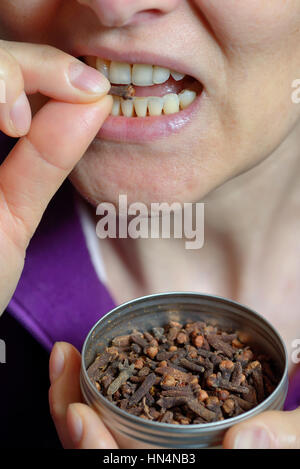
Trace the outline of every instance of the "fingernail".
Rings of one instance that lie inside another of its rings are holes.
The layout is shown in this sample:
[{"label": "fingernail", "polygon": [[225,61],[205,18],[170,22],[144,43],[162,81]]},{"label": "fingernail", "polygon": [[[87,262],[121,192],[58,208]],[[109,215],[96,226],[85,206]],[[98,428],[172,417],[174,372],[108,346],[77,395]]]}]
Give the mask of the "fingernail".
[{"label": "fingernail", "polygon": [[105,76],[95,69],[89,66],[79,62],[71,62],[69,69],[69,78],[72,85],[77,88],[83,91],[91,93],[98,94],[107,93],[110,89],[110,83]]},{"label": "fingernail", "polygon": [[234,442],[233,449],[271,449],[271,441],[270,436],[267,431],[263,428],[257,427],[252,427],[252,428],[241,430],[237,435]]},{"label": "fingernail", "polygon": [[72,442],[76,445],[81,441],[82,437],[83,429],[83,425],[81,417],[79,414],[75,409],[73,404],[70,404],[68,410],[68,426],[70,435]]},{"label": "fingernail", "polygon": [[12,124],[17,134],[21,136],[27,134],[30,128],[31,122],[31,109],[26,95],[24,90],[12,106],[10,113],[11,124]]},{"label": "fingernail", "polygon": [[50,379],[51,383],[54,383],[59,377],[61,375],[64,368],[64,361],[65,363],[64,354],[61,346],[59,343],[55,343],[52,354],[51,358],[50,375]]}]

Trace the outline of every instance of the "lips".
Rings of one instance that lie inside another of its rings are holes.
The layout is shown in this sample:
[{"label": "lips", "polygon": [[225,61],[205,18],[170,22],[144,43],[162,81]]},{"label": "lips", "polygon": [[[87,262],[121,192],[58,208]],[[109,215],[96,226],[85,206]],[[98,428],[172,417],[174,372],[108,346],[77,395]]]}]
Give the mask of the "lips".
[{"label": "lips", "polygon": [[125,99],[113,95],[114,100],[111,115],[104,124],[98,135],[99,137],[116,141],[141,142],[166,136],[181,129],[191,118],[202,92],[202,86],[195,78],[159,65],[128,63],[105,60],[99,57],[91,56],[81,58],[89,65],[97,69],[108,78],[112,85],[130,85],[134,86],[135,96],[131,99]]},{"label": "lips", "polygon": [[104,123],[97,135],[98,138],[110,141],[129,143],[141,143],[152,142],[158,139],[165,138],[173,134],[180,132],[184,127],[190,123],[198,111],[201,100],[201,94],[188,108],[177,113],[169,115],[163,115],[155,117],[137,118],[129,118],[121,116],[109,116]]}]

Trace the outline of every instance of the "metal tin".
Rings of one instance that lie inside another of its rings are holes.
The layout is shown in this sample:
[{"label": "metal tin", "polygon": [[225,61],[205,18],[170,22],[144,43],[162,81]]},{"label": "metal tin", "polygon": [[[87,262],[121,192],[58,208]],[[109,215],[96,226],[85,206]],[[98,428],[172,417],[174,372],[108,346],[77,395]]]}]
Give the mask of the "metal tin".
[{"label": "metal tin", "polygon": [[[209,448],[221,445],[225,432],[234,425],[267,410],[282,410],[287,392],[288,382],[287,370],[288,366],[287,352],[283,340],[270,323],[257,313],[239,303],[215,296],[186,292],[172,292],[141,297],[117,307],[100,319],[88,334],[82,349],[81,388],[85,401],[97,411],[106,425],[114,436],[121,448]],[[221,327],[243,331],[248,337],[248,344],[260,351],[269,355],[276,364],[281,378],[277,387],[269,397],[253,409],[239,416],[222,421],[195,425],[176,425],[149,421],[132,415],[120,409],[100,394],[89,379],[86,370],[93,361],[97,353],[103,350],[114,337],[129,333],[135,328],[141,330],[149,330],[153,327],[165,325],[170,320],[186,322],[190,320],[204,320],[211,323],[215,322]]]}]

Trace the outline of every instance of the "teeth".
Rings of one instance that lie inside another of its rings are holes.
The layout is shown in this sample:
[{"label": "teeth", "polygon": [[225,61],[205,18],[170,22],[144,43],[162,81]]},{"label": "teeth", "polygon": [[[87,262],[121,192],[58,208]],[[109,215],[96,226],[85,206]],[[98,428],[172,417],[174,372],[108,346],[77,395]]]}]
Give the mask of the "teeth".
[{"label": "teeth", "polygon": [[134,98],[134,106],[136,114],[139,117],[145,117],[147,114],[148,102],[148,98],[140,98],[136,97],[138,98]]},{"label": "teeth", "polygon": [[153,69],[153,83],[156,84],[161,84],[165,82],[169,79],[170,75],[170,71],[169,69],[157,66],[154,66]]},{"label": "teeth", "polygon": [[171,73],[172,76],[175,81],[179,81],[183,79],[185,75],[178,72],[172,70]]},{"label": "teeth", "polygon": [[120,98],[118,97],[113,97],[113,107],[111,113],[113,116],[117,116],[121,115],[121,105]]},{"label": "teeth", "polygon": [[100,71],[108,80],[109,78],[109,61],[106,61],[99,58],[97,58],[96,61],[96,69]]},{"label": "teeth", "polygon": [[149,86],[153,85],[153,69],[152,65],[148,65],[134,64],[132,68],[132,83],[137,86]]},{"label": "teeth", "polygon": [[127,84],[131,84],[131,66],[130,64],[115,62],[111,62],[110,66],[109,75],[109,79],[112,84],[119,84],[123,85]]},{"label": "teeth", "polygon": [[174,93],[171,93],[164,96],[164,101],[163,110],[166,115],[171,114],[179,112],[179,99],[178,95]]},{"label": "teeth", "polygon": [[149,97],[148,100],[148,105],[149,115],[152,116],[158,116],[162,114],[164,99],[159,97]]},{"label": "teeth", "polygon": [[133,117],[134,111],[134,104],[133,100],[127,100],[121,99],[121,107],[123,115],[127,117]]},{"label": "teeth", "polygon": [[163,114],[172,114],[177,112],[181,109],[186,109],[195,100],[197,96],[196,92],[189,90],[184,90],[179,95],[171,93],[166,95],[163,97],[156,97],[152,96],[148,97],[135,97],[131,100],[125,100],[115,96],[113,96],[113,107],[111,113],[114,116],[123,115],[127,117],[132,117],[136,115],[138,117],[155,116],[159,116]]},{"label": "teeth", "polygon": [[183,109],[187,108],[196,98],[196,92],[189,90],[183,90],[179,95],[180,108]]},{"label": "teeth", "polygon": [[96,68],[109,79],[112,84],[126,85],[133,84],[137,86],[151,86],[164,83],[172,76],[174,80],[178,81],[182,80],[185,76],[184,74],[169,69],[164,67],[148,65],[149,64],[135,64],[123,63],[105,60],[98,57],[89,56],[84,58],[87,64]]},{"label": "teeth", "polygon": [[[98,57],[85,57],[86,63],[100,71],[112,84],[121,85],[149,86],[162,84],[168,81],[171,75],[175,81],[181,81],[186,75],[164,67],[142,64],[133,64],[123,63],[105,60]],[[147,97],[135,97],[132,99],[124,99],[117,96],[113,96],[113,105],[111,113],[114,116],[139,117],[167,115],[176,113],[187,108],[198,97],[195,91],[185,89],[178,94],[170,93],[162,97],[151,96]]]}]

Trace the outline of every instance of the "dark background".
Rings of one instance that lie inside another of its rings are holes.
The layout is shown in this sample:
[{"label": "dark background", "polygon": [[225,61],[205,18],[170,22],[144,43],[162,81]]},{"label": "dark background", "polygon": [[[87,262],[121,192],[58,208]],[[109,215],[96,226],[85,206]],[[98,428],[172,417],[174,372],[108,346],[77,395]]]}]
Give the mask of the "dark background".
[{"label": "dark background", "polygon": [[50,414],[48,401],[49,379],[48,373],[49,365],[49,355],[15,319],[6,312],[0,318],[0,338],[6,342],[6,364],[0,363],[0,448],[50,448],[57,449],[61,448]]}]

